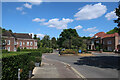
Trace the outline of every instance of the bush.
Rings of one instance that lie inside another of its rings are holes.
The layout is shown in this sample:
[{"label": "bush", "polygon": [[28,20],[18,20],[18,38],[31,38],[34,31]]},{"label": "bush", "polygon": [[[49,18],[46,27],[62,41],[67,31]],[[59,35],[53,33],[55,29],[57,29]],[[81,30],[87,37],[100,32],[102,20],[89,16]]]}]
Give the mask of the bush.
[{"label": "bush", "polygon": [[2,53],[8,53],[8,50],[2,50]]},{"label": "bush", "polygon": [[31,52],[38,51],[39,51],[43,53],[52,53],[53,51],[53,49],[51,48],[47,48],[41,47],[43,48],[33,49],[22,49],[19,51],[31,51],[29,52],[33,51]]},{"label": "bush", "polygon": [[20,47],[18,47],[17,50],[18,53],[20,51]]},{"label": "bush", "polygon": [[36,61],[34,61],[38,63],[41,62],[41,57],[36,57],[36,59],[35,57]]},{"label": "bush", "polygon": [[28,76],[29,70],[33,69],[33,66],[35,61],[35,57],[37,56],[41,57],[42,56],[41,52],[29,52],[31,53],[27,53],[17,54],[17,52],[15,56],[15,54],[12,56],[7,56],[2,58],[2,80],[17,80],[18,74],[18,69],[22,69],[23,71],[20,76],[21,76],[21,80],[27,80],[28,78]]},{"label": "bush", "polygon": [[77,49],[66,49],[63,51],[60,52],[63,54],[77,54]]}]

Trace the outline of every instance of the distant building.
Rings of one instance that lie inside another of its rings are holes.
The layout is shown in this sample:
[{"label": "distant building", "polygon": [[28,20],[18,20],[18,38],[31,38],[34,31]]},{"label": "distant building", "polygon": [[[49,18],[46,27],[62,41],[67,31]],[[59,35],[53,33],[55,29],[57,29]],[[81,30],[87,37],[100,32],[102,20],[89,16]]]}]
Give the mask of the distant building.
[{"label": "distant building", "polygon": [[2,49],[4,49],[10,51],[16,51],[19,46],[20,48],[21,49],[25,49],[23,48],[30,49],[37,49],[37,40],[33,39],[32,38],[32,34],[28,35],[30,34],[22,33],[12,33],[8,31],[6,31],[2,33],[2,38],[4,41],[2,43]]},{"label": "distant building", "polygon": [[118,33],[111,34],[107,34],[103,32],[98,32],[100,33],[95,34],[92,38],[88,40],[88,49],[92,50],[96,50],[99,46],[99,49],[101,46],[101,49],[108,51],[112,51],[116,49],[119,49],[120,51],[120,37]]}]

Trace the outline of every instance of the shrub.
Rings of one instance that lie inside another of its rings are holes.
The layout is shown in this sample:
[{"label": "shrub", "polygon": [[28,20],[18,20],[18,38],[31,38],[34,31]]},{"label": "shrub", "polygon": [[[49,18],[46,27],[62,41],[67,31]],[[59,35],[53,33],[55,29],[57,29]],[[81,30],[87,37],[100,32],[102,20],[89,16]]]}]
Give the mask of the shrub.
[{"label": "shrub", "polygon": [[2,50],[2,53],[8,53],[8,50]]},{"label": "shrub", "polygon": [[38,63],[41,62],[41,57],[36,57],[36,59],[35,57],[36,61],[34,61]]},{"label": "shrub", "polygon": [[76,54],[77,53],[77,49],[66,49],[63,51],[60,52],[63,54]]},{"label": "shrub", "polygon": [[27,53],[17,54],[15,56],[15,54],[12,56],[7,56],[2,58],[2,80],[17,80],[18,74],[18,69],[22,69],[23,71],[20,76],[21,76],[21,80],[27,80],[28,78],[28,76],[29,70],[33,69],[33,66],[35,61],[35,57],[37,56],[41,57],[42,56],[41,52],[29,52],[31,53]]},{"label": "shrub", "polygon": [[17,50],[18,53],[20,51],[20,47],[18,47]]}]

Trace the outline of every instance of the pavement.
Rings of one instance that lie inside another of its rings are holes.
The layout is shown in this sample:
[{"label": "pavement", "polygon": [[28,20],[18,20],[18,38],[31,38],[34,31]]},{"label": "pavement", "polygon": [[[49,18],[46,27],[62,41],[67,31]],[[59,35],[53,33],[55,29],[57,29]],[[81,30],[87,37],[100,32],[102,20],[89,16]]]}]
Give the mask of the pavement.
[{"label": "pavement", "polygon": [[[45,57],[43,54],[42,61],[42,66],[40,67],[35,67],[33,71],[33,75],[34,75],[31,80],[35,79],[46,78],[81,78],[81,76],[78,76],[80,75],[76,73],[74,69],[75,68],[73,68],[69,65],[63,62],[55,60],[45,58]],[[82,78],[81,80],[83,80]]]}]

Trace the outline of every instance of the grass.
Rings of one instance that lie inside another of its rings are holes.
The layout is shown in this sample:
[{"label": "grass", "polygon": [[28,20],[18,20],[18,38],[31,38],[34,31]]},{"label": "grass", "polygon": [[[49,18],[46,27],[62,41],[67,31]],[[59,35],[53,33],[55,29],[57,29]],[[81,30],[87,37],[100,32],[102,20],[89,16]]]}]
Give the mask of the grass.
[{"label": "grass", "polygon": [[[30,53],[31,52],[27,52],[23,51],[25,52],[14,52],[2,53],[2,57],[7,57],[19,55],[24,54]],[[1,59],[1,55],[0,57]]]}]

